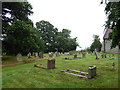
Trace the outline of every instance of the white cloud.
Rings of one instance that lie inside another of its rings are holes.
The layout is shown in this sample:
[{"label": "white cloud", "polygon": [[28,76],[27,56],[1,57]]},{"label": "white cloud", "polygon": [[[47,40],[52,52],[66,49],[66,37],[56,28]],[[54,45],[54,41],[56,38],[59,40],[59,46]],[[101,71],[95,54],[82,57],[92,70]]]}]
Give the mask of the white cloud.
[{"label": "white cloud", "polygon": [[33,7],[33,10],[34,14],[30,16],[30,20],[31,18],[34,23],[35,23],[39,21],[44,20],[48,21],[60,30],[62,30],[64,28],[71,30],[71,36],[74,37],[78,37],[78,42],[82,48],[89,47],[92,42],[93,38],[93,34],[96,34],[100,36],[101,41],[102,41],[103,33],[104,28],[102,27],[105,22],[105,16],[104,9],[104,5],[100,5],[101,0],[28,0],[28,2],[30,2]]}]

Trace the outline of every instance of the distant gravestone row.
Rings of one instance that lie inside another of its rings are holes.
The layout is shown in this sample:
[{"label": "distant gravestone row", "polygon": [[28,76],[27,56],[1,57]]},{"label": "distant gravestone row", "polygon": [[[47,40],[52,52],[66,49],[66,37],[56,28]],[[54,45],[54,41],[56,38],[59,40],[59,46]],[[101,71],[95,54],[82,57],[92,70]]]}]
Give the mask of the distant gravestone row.
[{"label": "distant gravestone row", "polygon": [[43,58],[43,53],[41,52],[37,53],[39,52],[33,52],[31,55],[30,51],[27,55],[29,59],[30,58],[33,56],[36,57]]},{"label": "distant gravestone row", "polygon": [[57,57],[63,54],[63,53],[58,52],[52,53],[54,52],[50,52],[48,53],[49,57],[53,57],[55,55]]},{"label": "distant gravestone row", "polygon": [[[36,53],[38,52],[33,52],[31,55],[30,51],[27,55],[28,58],[31,58],[32,56],[36,57],[43,58],[43,53],[42,52]],[[17,57],[17,61],[22,62],[20,61],[24,61],[22,59],[22,55],[23,54],[19,53],[15,56]]]}]

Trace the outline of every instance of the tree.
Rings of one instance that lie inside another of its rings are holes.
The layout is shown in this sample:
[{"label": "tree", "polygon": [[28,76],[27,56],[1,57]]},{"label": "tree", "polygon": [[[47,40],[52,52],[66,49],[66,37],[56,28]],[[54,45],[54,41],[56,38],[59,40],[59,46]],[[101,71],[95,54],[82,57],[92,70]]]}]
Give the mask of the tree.
[{"label": "tree", "polygon": [[75,50],[78,45],[76,41],[77,38],[73,38],[73,40],[70,36],[70,33],[71,31],[67,29],[64,29],[60,32],[58,32],[58,29],[53,26],[50,22],[42,20],[42,21],[37,22],[36,25],[39,32],[41,36],[41,38],[45,43],[45,52],[52,52],[50,51],[54,52],[57,51],[62,52],[66,51]]},{"label": "tree", "polygon": [[2,31],[3,39],[3,44],[2,42],[4,50],[4,51],[11,55],[16,55],[18,53],[22,53],[24,55],[28,53],[29,52],[31,52],[36,51],[36,52],[44,50],[43,49],[43,43],[41,39],[40,40],[40,35],[38,35],[38,31],[33,27],[33,22],[27,17],[34,12],[30,11],[32,10],[32,6],[27,2],[3,2],[2,11],[3,9],[2,16],[3,25],[2,27],[3,33]]},{"label": "tree", "polygon": [[[107,16],[107,20],[105,25],[105,29],[111,28],[113,31],[110,35],[110,37],[109,37],[112,41],[112,43],[111,48],[115,48],[118,44],[120,50],[120,2],[109,2],[107,3],[106,4],[105,11]],[[104,1],[106,2],[107,0]]]},{"label": "tree", "polygon": [[54,53],[55,49],[55,43],[54,45],[55,41],[55,38],[58,32],[58,29],[57,28],[53,28],[55,27],[50,23],[47,21],[42,20],[42,21],[37,22],[36,25],[36,26],[38,30],[40,35],[41,35],[41,39],[44,41],[45,45],[45,52],[49,52],[53,51]]},{"label": "tree", "polygon": [[22,53],[24,55],[28,53],[28,52],[37,51],[35,52],[43,50],[43,46],[42,44],[41,46],[42,42],[39,37],[39,35],[37,35],[37,30],[34,29],[29,25],[22,21],[18,20],[19,21],[15,21],[14,24],[13,24],[8,28],[7,29],[7,36],[8,37],[4,38],[3,44],[6,50],[7,54],[14,55],[16,55],[18,53]]},{"label": "tree", "polygon": [[70,35],[71,31],[67,29],[63,29],[61,33],[62,36],[66,38],[70,38]]},{"label": "tree", "polygon": [[77,39],[77,36],[76,38],[72,38],[70,37],[70,33],[71,31],[67,29],[63,29],[60,33],[59,31],[58,34],[56,37],[56,40],[57,44],[56,42],[58,49],[58,51],[61,52],[66,52],[74,50],[76,50],[76,47],[79,46],[77,42],[76,43]]},{"label": "tree", "polygon": [[93,52],[96,48],[97,51],[101,51],[102,43],[101,45],[100,39],[98,35],[93,35],[94,40],[93,41],[93,42],[90,47],[90,50]]},{"label": "tree", "polygon": [[7,27],[14,23],[14,20],[21,20],[27,23],[28,24],[32,25],[33,27],[33,25],[32,21],[27,17],[33,13],[32,10],[32,6],[27,2],[3,2],[2,5],[2,23],[3,23],[2,27],[3,33],[7,34],[6,33],[6,28],[4,27]]}]

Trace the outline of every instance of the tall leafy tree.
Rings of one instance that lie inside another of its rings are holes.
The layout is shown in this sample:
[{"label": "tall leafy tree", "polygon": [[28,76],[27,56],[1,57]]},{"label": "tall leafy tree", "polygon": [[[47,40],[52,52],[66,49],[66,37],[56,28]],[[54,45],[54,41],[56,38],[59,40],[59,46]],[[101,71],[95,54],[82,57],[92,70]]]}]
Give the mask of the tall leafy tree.
[{"label": "tall leafy tree", "polygon": [[102,43],[101,45],[100,39],[98,35],[93,35],[94,40],[93,41],[93,42],[90,47],[90,50],[93,51],[96,49],[97,51],[101,51]]},{"label": "tall leafy tree", "polygon": [[33,25],[32,21],[27,17],[33,13],[32,10],[32,6],[27,2],[3,2],[2,5],[2,19],[3,27],[2,25],[3,29],[2,27],[3,33],[6,33],[6,27],[7,27],[14,23],[14,20],[21,20],[27,23],[28,24]]},{"label": "tall leafy tree", "polygon": [[64,29],[60,32],[59,33],[57,28],[54,28],[54,27],[50,22],[42,20],[42,21],[36,23],[37,28],[41,35],[41,40],[42,38],[45,43],[45,52],[52,52],[50,51],[54,52],[57,51],[62,52],[66,51],[75,50],[78,45],[76,41],[77,38],[73,38],[73,40],[70,36],[70,33],[71,31],[67,29]]},{"label": "tall leafy tree", "polygon": [[34,29],[29,25],[22,21],[18,20],[19,21],[15,21],[14,25],[13,23],[8,29],[7,27],[7,32],[10,34],[7,34],[7,38],[5,38],[3,43],[7,51],[6,50],[7,54],[17,55],[15,54],[19,53],[26,54],[31,51],[31,52],[34,51],[39,51],[43,49],[40,44],[42,43],[42,42],[37,34],[37,30]]},{"label": "tall leafy tree", "polygon": [[2,11],[3,9],[2,16],[3,25],[2,28],[3,41],[2,45],[3,43],[3,47],[6,53],[7,51],[7,54],[16,55],[18,53],[22,53],[24,55],[28,53],[29,52],[35,51],[39,51],[43,50],[43,43],[41,39],[40,38],[40,34],[39,36],[37,31],[33,26],[33,22],[27,17],[33,13],[32,10],[32,6],[27,2],[3,2]]},{"label": "tall leafy tree", "polygon": [[41,35],[41,39],[44,41],[45,45],[45,50],[46,52],[55,51],[54,43],[55,41],[55,37],[57,34],[58,30],[59,29],[55,28],[54,27],[50,22],[42,20],[42,21],[36,23],[36,26]]}]

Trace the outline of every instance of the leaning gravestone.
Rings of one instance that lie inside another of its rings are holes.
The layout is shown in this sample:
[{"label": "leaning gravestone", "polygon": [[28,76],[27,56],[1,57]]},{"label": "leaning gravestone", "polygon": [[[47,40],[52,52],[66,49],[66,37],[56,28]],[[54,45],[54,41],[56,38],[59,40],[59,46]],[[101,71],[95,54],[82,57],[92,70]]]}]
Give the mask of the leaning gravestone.
[{"label": "leaning gravestone", "polygon": [[17,54],[17,61],[22,61],[22,56],[19,52],[19,54]]},{"label": "leaning gravestone", "polygon": [[100,59],[99,58],[97,51],[95,51],[95,52],[96,59]]}]

